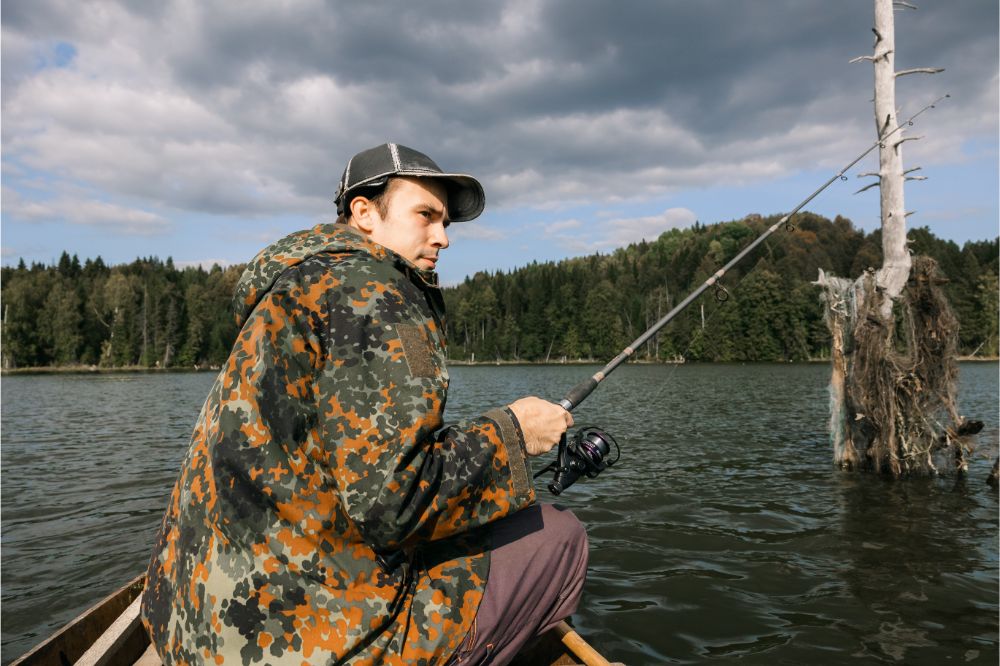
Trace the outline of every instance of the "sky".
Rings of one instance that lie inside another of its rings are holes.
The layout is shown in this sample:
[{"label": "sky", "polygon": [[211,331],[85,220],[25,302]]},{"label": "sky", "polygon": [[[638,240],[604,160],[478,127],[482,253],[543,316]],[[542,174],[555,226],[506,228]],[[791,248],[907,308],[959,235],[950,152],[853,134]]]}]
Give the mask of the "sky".
[{"label": "sky", "polygon": [[[336,218],[332,200],[343,167],[354,153],[389,140],[425,152],[447,171],[473,174],[485,187],[488,209],[477,221],[450,226],[451,244],[438,266],[443,284],[454,284],[475,273],[612,250],[678,228],[787,212],[875,142],[872,65],[850,60],[873,52],[872,0],[670,0],[643,2],[572,0],[322,2],[318,0],[163,0],[5,0],[0,16],[2,173],[0,262],[56,263],[62,251],[115,264],[153,255],[181,266],[242,263],[285,234]],[[896,68],[944,67],[942,74],[899,76],[896,95],[903,119],[945,94],[951,95],[906,128],[903,163],[928,179],[907,183],[908,222],[959,243],[998,235],[998,7],[996,0],[910,0],[918,9],[896,12]],[[874,154],[815,199],[805,210],[848,218],[866,232],[878,227],[878,188],[854,194],[871,180],[856,175],[877,169]]]}]

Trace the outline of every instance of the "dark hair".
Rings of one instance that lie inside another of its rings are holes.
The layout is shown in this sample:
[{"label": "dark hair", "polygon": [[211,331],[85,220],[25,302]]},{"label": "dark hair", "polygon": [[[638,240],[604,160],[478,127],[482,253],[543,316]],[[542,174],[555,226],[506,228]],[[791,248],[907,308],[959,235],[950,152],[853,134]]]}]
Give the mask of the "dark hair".
[{"label": "dark hair", "polygon": [[351,204],[354,199],[360,196],[369,200],[376,209],[381,217],[385,218],[388,212],[389,196],[394,178],[388,178],[386,182],[380,185],[365,187],[360,187],[351,191],[345,195],[344,220],[348,220],[352,217]]}]

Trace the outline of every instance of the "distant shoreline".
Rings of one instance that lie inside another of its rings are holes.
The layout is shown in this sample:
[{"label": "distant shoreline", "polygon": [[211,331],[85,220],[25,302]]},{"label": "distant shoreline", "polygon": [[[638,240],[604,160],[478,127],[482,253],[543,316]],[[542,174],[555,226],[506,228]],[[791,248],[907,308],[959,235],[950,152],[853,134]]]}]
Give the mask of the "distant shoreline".
[{"label": "distant shoreline", "polygon": [[8,368],[0,369],[0,376],[43,374],[103,374],[126,373],[150,374],[213,372],[218,372],[219,367],[190,368],[176,367],[162,368],[139,366],[108,367],[80,365],[72,366],[49,366],[14,368]]},{"label": "distant shoreline", "polygon": [[[217,366],[185,368],[181,367],[161,368],[138,366],[108,367],[84,365],[72,366],[48,366],[0,369],[0,376],[35,375],[107,374],[124,373],[149,374],[172,373],[218,372],[221,368]],[[604,365],[606,361],[591,359],[576,359],[561,361],[548,361],[504,360],[484,361],[450,360],[446,363],[451,367],[528,366],[599,365]],[[708,365],[740,363],[795,365],[806,364],[830,363],[830,359],[812,359],[804,361],[789,362],[777,361],[763,361],[691,362],[692,365]],[[684,365],[684,361],[653,361],[640,359],[627,362],[633,365]],[[959,357],[958,362],[1000,362],[1000,357],[978,357]]]}]

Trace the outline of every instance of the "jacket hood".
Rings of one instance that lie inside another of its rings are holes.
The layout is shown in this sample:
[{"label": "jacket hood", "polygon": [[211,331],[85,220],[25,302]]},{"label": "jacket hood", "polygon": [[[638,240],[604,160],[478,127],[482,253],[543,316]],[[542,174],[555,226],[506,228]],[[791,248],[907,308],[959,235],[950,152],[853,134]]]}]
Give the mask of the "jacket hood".
[{"label": "jacket hood", "polygon": [[371,240],[361,232],[343,223],[319,224],[315,227],[290,234],[267,247],[248,263],[235,288],[233,304],[237,326],[241,328],[259,302],[283,273],[290,268],[317,254],[328,253],[363,252],[381,260],[389,258],[412,279],[425,287],[437,288],[437,275],[432,271],[421,270],[393,251]]}]

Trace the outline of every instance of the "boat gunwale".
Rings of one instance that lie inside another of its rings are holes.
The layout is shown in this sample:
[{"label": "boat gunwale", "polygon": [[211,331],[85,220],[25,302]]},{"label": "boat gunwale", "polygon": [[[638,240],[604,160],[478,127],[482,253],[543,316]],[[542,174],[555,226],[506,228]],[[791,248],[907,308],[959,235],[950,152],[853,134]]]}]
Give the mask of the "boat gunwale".
[{"label": "boat gunwale", "polygon": [[[10,666],[31,666],[64,663],[75,663],[98,638],[102,635],[142,592],[145,582],[145,573],[137,576],[123,586],[89,607],[50,636],[11,663]],[[149,642],[147,636],[145,644]]]}]

